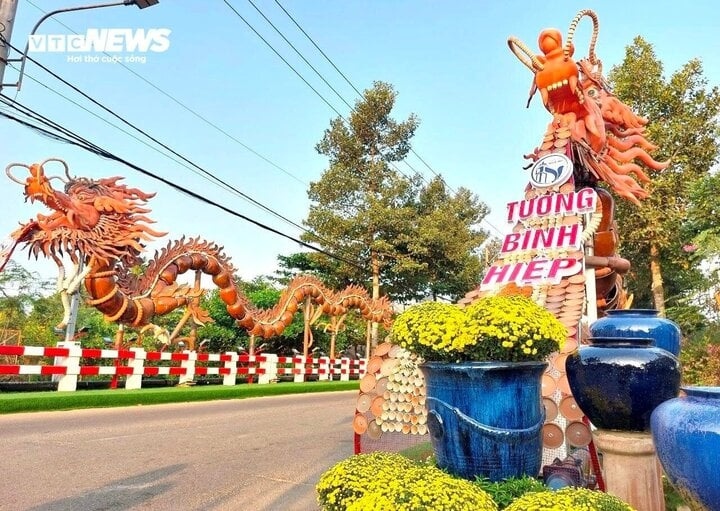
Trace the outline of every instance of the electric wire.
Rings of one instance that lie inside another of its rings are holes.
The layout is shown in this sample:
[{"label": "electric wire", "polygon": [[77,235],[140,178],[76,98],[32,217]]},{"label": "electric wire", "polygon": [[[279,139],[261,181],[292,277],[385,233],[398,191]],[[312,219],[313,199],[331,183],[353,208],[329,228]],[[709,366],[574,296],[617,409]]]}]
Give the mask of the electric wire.
[{"label": "electric wire", "polygon": [[[227,7],[252,30],[258,38],[262,40],[265,44],[277,56],[327,105],[331,110],[335,112],[342,121],[349,126],[350,124],[343,114],[324,97],[293,65],[289,63],[287,59],[281,55],[273,45],[255,29],[255,27],[232,6],[228,0],[223,0]],[[404,173],[396,166],[394,162],[387,162],[391,165],[406,179],[411,180],[411,178]],[[422,174],[417,173],[424,180],[425,180]]]},{"label": "electric wire", "polygon": [[0,111],[0,115],[39,132],[48,134],[52,138],[75,145],[95,154],[122,164],[144,175],[162,183],[190,197],[221,210],[226,213],[246,221],[260,228],[299,244],[304,247],[317,252],[362,271],[366,270],[353,261],[344,258],[296,238],[220,204],[202,195],[154,173],[90,142],[79,135],[29,108],[3,95],[7,105],[23,113],[28,112],[36,119],[43,124],[54,129],[59,129],[65,136],[52,133],[42,128],[17,118],[5,112]]},{"label": "electric wire", "polygon": [[[55,78],[63,83],[95,105],[99,107],[123,123],[146,137],[198,170],[201,174],[185,166],[195,173],[213,181],[241,197],[271,214],[306,233],[317,240],[325,243],[330,246],[336,245],[291,220],[234,187],[176,151],[121,116],[51,70],[36,60],[28,56],[26,58]],[[16,51],[17,49],[9,45]]]},{"label": "electric wire", "polygon": [[[28,56],[29,60],[54,77],[124,123],[186,162],[198,169],[200,173],[181,161],[155,148],[114,124],[105,119],[32,77],[31,79],[96,117],[158,152],[205,179],[240,196],[307,234],[315,241],[321,242],[335,251],[344,252],[345,257],[359,258],[358,254],[349,252],[346,247],[341,246],[337,243],[330,241],[299,224],[287,218],[279,213],[255,200],[183,156],[103,105],[99,102],[34,59]],[[18,49],[8,44],[12,48],[18,52]],[[350,240],[358,243],[358,240]]]},{"label": "electric wire", "polygon": [[[114,64],[119,65],[139,79],[166,97],[186,111],[204,123],[217,131],[249,152],[307,188],[308,183],[268,158],[245,143],[224,129],[184,103],[171,94],[161,88],[128,66],[121,62],[114,62]],[[56,18],[52,18],[52,21],[64,27],[74,34],[79,34],[74,29]],[[48,13],[30,0],[26,0],[28,4],[34,7],[41,12]],[[102,52],[106,55],[111,56],[106,52]]]},{"label": "electric wire", "polygon": [[[352,113],[356,109],[338,92],[336,88],[332,86],[324,76],[320,73],[285,35],[277,27],[252,0],[247,0],[252,6],[275,31],[312,70],[345,105],[349,108]],[[402,161],[415,173],[422,176],[420,172],[415,169],[406,159]],[[401,171],[395,164],[394,162],[388,162],[399,172]],[[349,126],[349,122],[342,116],[341,117]],[[406,175],[405,177],[409,179]]]},{"label": "electric wire", "polygon": [[[353,90],[361,97],[364,96],[353,83],[339,68],[332,59],[328,56],[311,36],[307,32],[284,6],[278,0],[274,0],[278,6],[293,23],[298,29],[310,42],[326,60],[338,73]],[[438,177],[451,192],[456,193],[454,189],[411,147],[410,151],[437,177]],[[504,235],[497,227],[485,219],[482,221],[502,236]],[[417,172],[414,168],[405,161],[405,162],[413,171]],[[247,0],[251,3],[253,1]]]},{"label": "electric wire", "polygon": [[[363,95],[349,79],[320,47],[314,40],[301,26],[297,21],[284,7],[278,0],[274,1],[300,31],[313,45],[327,61],[353,89],[361,98]],[[442,178],[426,161],[419,156],[413,148],[409,150],[437,177]],[[415,172],[419,172],[405,160],[403,161]],[[450,190],[454,192],[454,190],[443,180],[443,181]],[[252,0],[247,1],[254,5]]]},{"label": "electric wire", "polygon": [[[101,121],[121,132],[159,154],[192,171],[191,167],[176,157],[163,151],[129,131],[94,112],[78,102],[56,90],[26,72],[24,76],[50,92],[60,97]],[[3,96],[3,101],[6,105],[8,96]],[[16,102],[16,98],[12,98],[11,102]],[[209,180],[209,178],[201,175],[204,179]]]}]

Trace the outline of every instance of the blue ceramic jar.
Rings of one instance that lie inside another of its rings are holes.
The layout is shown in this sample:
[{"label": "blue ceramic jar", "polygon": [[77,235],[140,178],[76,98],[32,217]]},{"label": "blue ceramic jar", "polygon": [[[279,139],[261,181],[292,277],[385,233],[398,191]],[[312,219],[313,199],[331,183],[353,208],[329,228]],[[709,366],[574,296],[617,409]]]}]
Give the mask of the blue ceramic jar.
[{"label": "blue ceramic jar", "polygon": [[658,457],[670,481],[678,490],[687,502],[697,504],[696,509],[720,510],[720,479],[717,474],[717,460],[720,455],[720,387],[682,387],[687,395],[664,402],[656,408],[651,417],[651,429]]},{"label": "blue ceramic jar", "polygon": [[659,404],[678,396],[681,375],[679,360],[668,351],[652,345],[652,340],[632,337],[591,337],[588,345],[581,346],[566,358],[566,373],[571,391],[579,407],[595,427],[602,429],[640,432],[650,430],[650,414]]},{"label": "blue ceramic jar", "polygon": [[681,341],[681,331],[678,325],[671,320],[658,316],[658,311],[654,309],[616,309],[605,311],[606,315],[590,325],[590,335],[594,337],[627,337],[648,338],[652,339],[654,345],[668,351],[674,355],[679,356]]}]

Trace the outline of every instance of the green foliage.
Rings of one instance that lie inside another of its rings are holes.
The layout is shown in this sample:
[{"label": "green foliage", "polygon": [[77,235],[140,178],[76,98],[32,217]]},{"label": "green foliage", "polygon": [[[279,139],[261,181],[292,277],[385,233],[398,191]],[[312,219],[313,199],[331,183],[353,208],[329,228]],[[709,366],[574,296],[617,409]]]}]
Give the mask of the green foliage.
[{"label": "green foliage", "polygon": [[518,498],[526,494],[547,491],[548,488],[539,480],[529,476],[525,476],[517,478],[511,478],[495,482],[483,478],[479,478],[474,482],[477,485],[491,496],[500,510],[504,509]]},{"label": "green foliage", "polygon": [[565,511],[634,511],[630,506],[611,494],[577,487],[568,487],[555,491],[532,492],[521,497],[504,509],[508,511],[531,511],[542,510]]},{"label": "green foliage", "polygon": [[[28,317],[32,312],[37,301],[41,300],[52,284],[48,281],[42,281],[37,273],[30,272],[10,259],[0,275],[0,328],[18,330],[23,330],[23,336],[27,337],[27,332],[24,331],[28,323]],[[32,336],[38,335],[39,331],[38,325],[31,324]],[[45,335],[39,335],[43,339]]]},{"label": "green foliage", "polygon": [[539,361],[561,348],[567,336],[567,330],[554,315],[528,298],[519,296],[494,296],[482,298],[464,310],[455,305],[435,302],[426,302],[412,306],[398,316],[393,324],[392,333],[394,342],[429,361]]},{"label": "green foliage", "polygon": [[695,332],[684,340],[680,353],[680,358],[682,369],[683,385],[720,386],[720,325],[712,324],[701,330]]},{"label": "green foliage", "polygon": [[481,270],[478,258],[473,254],[487,235],[475,228],[488,211],[477,198],[462,188],[452,197],[439,177],[424,189],[420,174],[407,178],[391,167],[408,154],[412,137],[419,123],[413,114],[401,122],[391,117],[397,94],[390,84],[376,82],[356,104],[346,123],[342,118],[334,119],[315,149],[329,158],[329,166],[319,181],[311,183],[308,194],[312,204],[305,224],[313,231],[302,238],[342,258],[338,261],[320,253],[309,254],[306,258],[293,258],[287,261],[295,267],[311,269],[334,287],[371,282],[372,296],[379,297],[379,286],[383,285],[383,293],[394,300],[410,300],[429,295],[447,294],[455,298],[463,294],[479,280]]},{"label": "green foliage", "polygon": [[420,191],[417,201],[414,229],[398,240],[397,248],[407,255],[417,265],[412,267],[413,275],[416,286],[414,299],[430,296],[431,298],[446,297],[454,301],[461,297],[481,280],[484,268],[478,256],[474,252],[487,240],[487,233],[477,227],[489,211],[485,204],[481,203],[475,195],[465,188],[458,189],[455,195],[451,195],[441,177],[436,177]]},{"label": "green foliage", "polygon": [[488,494],[468,481],[454,477],[432,466],[417,464],[401,454],[393,453],[376,452],[368,454],[359,454],[339,462],[324,473],[317,484],[318,500],[325,511],[364,511],[370,509],[382,511],[432,511],[436,510],[457,511],[469,510],[484,511],[495,511],[497,507]]},{"label": "green foliage", "polygon": [[[720,89],[716,86],[709,87],[700,60],[690,60],[667,79],[663,74],[663,64],[656,56],[652,45],[638,36],[627,49],[623,63],[613,68],[609,76],[615,95],[649,120],[648,129],[651,141],[659,147],[653,156],[659,161],[670,159],[672,164],[663,171],[649,173],[652,181],[646,186],[651,195],[638,208],[624,201],[618,201],[616,210],[621,255],[631,261],[632,267],[626,282],[634,298],[633,306],[664,309],[666,299],[671,306],[704,286],[705,279],[701,271],[702,260],[682,248],[698,240],[697,235],[712,236],[713,231],[696,220],[701,217],[712,223],[716,215],[717,192],[701,193],[701,182],[707,180],[720,152],[720,127],[716,121],[720,112]],[[713,181],[706,181],[707,189],[712,191]],[[688,220],[696,225],[687,227]]]}]

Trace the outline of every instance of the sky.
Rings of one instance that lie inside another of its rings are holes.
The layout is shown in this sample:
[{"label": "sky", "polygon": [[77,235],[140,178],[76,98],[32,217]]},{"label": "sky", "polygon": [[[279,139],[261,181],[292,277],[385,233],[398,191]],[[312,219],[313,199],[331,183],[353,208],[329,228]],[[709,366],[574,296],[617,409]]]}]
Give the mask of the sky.
[{"label": "sky", "polygon": [[[492,209],[482,227],[498,237],[510,230],[503,219],[506,203],[519,199],[527,180],[524,156],[538,145],[550,119],[538,96],[525,109],[532,73],[508,50],[507,37],[516,36],[536,51],[539,31],[552,26],[564,33],[577,12],[588,7],[598,13],[600,30],[596,51],[606,72],[621,62],[627,45],[639,34],[652,44],[668,76],[693,57],[701,60],[710,85],[720,84],[720,10],[714,0],[668,1],[574,1],[284,0],[252,0],[258,8],[317,70],[322,80],[267,22],[249,0],[228,0],[237,14],[222,0],[161,0],[158,5],[141,10],[133,6],[118,6],[55,15],[40,25],[36,35],[81,34],[92,28],[169,29],[165,52],[119,52],[123,64],[86,61],[85,57],[108,57],[100,53],[32,52],[32,57],[106,107],[212,175],[218,176],[251,200],[212,184],[200,170],[168,152],[81,96],[30,61],[20,90],[6,86],[2,93],[168,182],[175,182],[239,214],[297,239],[310,204],[306,193],[310,182],[319,180],[329,161],[314,150],[333,117],[347,116],[358,95],[378,80],[392,84],[398,94],[393,116],[400,121],[413,112],[420,120],[411,155],[397,167],[407,175],[419,170],[428,181],[439,173],[451,188],[467,187]],[[306,250],[293,241],[189,196],[128,167],[41,135],[0,117],[0,161],[3,167],[14,162],[29,164],[53,157],[66,160],[73,175],[95,178],[123,175],[127,185],[158,194],[149,203],[155,228],[169,234],[149,246],[149,253],[182,236],[198,236],[222,245],[244,280],[275,272],[278,255]],[[23,203],[22,188],[0,174],[0,239],[46,208]],[[92,2],[20,0],[11,43],[23,48],[34,25],[46,11]],[[54,264],[29,260],[26,252],[17,250],[14,261],[48,279],[56,275]],[[586,55],[591,29],[590,18],[582,19],[575,38],[577,58]],[[281,9],[280,4],[333,62],[333,67]],[[7,68],[4,83],[16,83],[19,71]],[[268,212],[256,203],[273,210],[292,224]],[[60,174],[61,168],[48,165],[47,172]]]}]

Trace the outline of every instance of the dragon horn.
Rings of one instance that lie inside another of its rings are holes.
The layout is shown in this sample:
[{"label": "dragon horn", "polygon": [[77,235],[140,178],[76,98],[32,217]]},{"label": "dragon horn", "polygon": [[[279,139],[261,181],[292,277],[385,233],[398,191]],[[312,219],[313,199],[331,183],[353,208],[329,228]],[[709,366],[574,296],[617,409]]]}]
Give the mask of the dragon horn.
[{"label": "dragon horn", "polygon": [[598,62],[595,52],[595,47],[597,40],[599,29],[599,23],[597,15],[595,12],[589,9],[584,9],[579,12],[571,22],[563,51],[565,60],[569,60],[572,44],[577,26],[582,17],[587,16],[591,18],[593,23],[593,29],[588,54],[590,62],[594,65]]},{"label": "dragon horn", "polygon": [[19,163],[10,163],[6,168],[6,173],[9,178],[13,181],[19,184],[24,185],[25,185],[25,181],[22,181],[18,179],[11,174],[10,169],[14,167],[23,167],[29,170],[31,168],[27,165]]},{"label": "dragon horn", "polygon": [[62,164],[65,170],[65,174],[67,177],[68,181],[72,181],[74,179],[70,176],[69,171],[69,167],[65,161],[59,158],[52,157],[47,159],[40,163],[40,167],[44,167],[45,164],[53,161],[58,162]]},{"label": "dragon horn", "polygon": [[[520,61],[524,64],[534,73],[538,71],[542,71],[544,67],[537,57],[527,46],[527,45],[515,37],[512,36],[508,38],[508,45],[510,49]],[[518,52],[522,50],[523,56]]]}]

